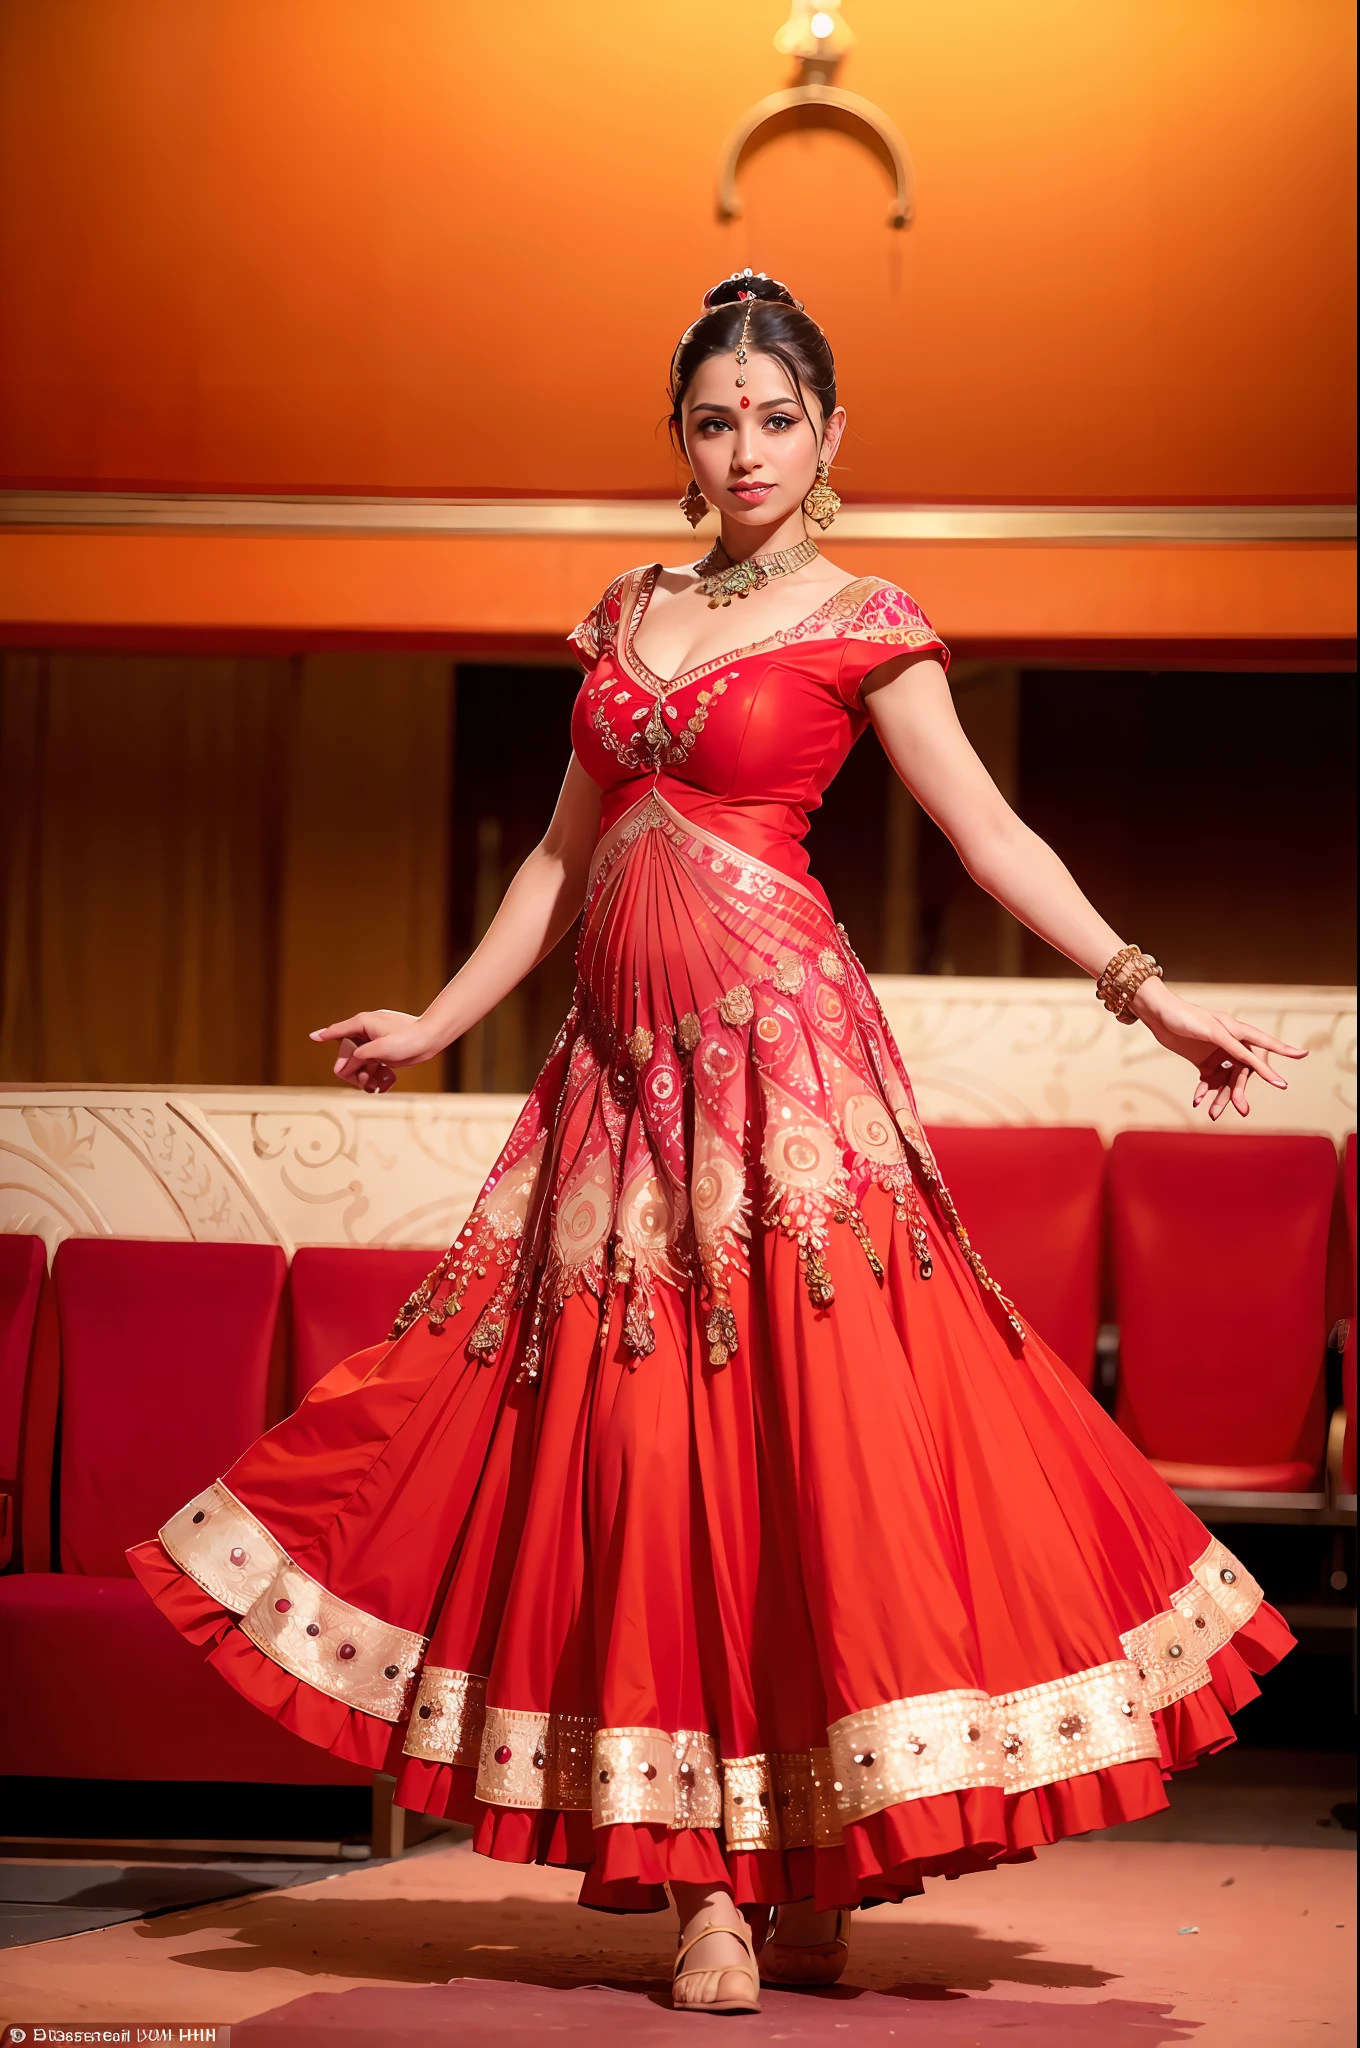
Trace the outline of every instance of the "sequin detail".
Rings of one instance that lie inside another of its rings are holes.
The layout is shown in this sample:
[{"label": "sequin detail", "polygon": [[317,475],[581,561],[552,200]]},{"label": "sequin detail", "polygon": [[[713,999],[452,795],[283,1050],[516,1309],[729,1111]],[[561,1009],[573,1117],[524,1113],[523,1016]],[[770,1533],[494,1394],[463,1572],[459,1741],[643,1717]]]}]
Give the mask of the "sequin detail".
[{"label": "sequin detail", "polygon": [[1145,1675],[1147,1705],[1153,1710],[1164,1708],[1210,1682],[1209,1660],[1255,1613],[1264,1598],[1262,1588],[1220,1541],[1214,1539],[1192,1567],[1191,1581],[1173,1595],[1169,1610],[1121,1636],[1127,1659]]},{"label": "sequin detail", "polygon": [[[264,1654],[297,1679],[359,1711],[393,1723],[404,1719],[427,1643],[423,1636],[385,1621],[339,1598],[299,1567],[219,1481],[172,1517],[158,1534],[168,1554],[197,1583],[238,1616],[242,1631]],[[228,1557],[239,1551],[244,1559],[234,1580],[224,1579],[221,1560],[224,1549]]]}]

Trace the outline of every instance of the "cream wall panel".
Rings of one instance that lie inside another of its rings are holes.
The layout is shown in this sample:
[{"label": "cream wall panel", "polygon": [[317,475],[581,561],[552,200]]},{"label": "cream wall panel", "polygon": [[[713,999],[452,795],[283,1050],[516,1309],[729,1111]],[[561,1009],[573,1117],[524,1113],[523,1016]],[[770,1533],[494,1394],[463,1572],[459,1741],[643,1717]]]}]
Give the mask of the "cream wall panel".
[{"label": "cream wall panel", "polygon": [[[393,1093],[374,1099],[337,1088],[130,1090],[55,1087],[0,1089],[0,1230],[38,1232],[52,1249],[68,1234],[89,1234],[276,1243],[444,1247],[455,1235],[510,1128],[520,1098],[503,1095]],[[1121,1129],[1207,1129],[1190,1111],[1191,1076],[1143,1030],[1120,1027],[1094,1003],[1086,981],[884,976],[875,983],[907,1061],[926,1123],[1095,1125],[1108,1140]],[[1291,1067],[1288,1094],[1259,1089],[1250,1121],[1226,1120],[1214,1132],[1225,1143],[1242,1131],[1319,1131],[1338,1141],[1355,1125],[1355,994],[1348,988],[1189,989],[1188,993],[1308,1047],[1309,1060]]]},{"label": "cream wall panel", "polygon": [[[1209,1129],[1203,1114],[1190,1111],[1193,1077],[1185,1063],[1159,1046],[1144,1028],[1121,1026],[1096,1003],[1086,979],[881,976],[874,980],[891,1028],[901,1047],[925,1122],[1094,1124],[1108,1141],[1123,1128]],[[1308,1049],[1307,1061],[1278,1063],[1290,1083],[1283,1093],[1253,1082],[1251,1116],[1244,1121],[1231,1112],[1215,1129],[1225,1136],[1247,1132],[1322,1132],[1339,1139],[1356,1125],[1356,1009],[1354,988],[1200,986],[1177,983],[1185,995]]]}]

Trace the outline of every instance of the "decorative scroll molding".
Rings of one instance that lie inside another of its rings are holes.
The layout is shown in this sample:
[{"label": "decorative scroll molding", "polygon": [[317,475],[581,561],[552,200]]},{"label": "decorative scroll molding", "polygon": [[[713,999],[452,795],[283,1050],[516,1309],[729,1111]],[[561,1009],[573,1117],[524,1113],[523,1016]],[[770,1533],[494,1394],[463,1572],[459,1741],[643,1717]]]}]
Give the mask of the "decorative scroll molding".
[{"label": "decorative scroll molding", "polygon": [[[372,1098],[337,1089],[116,1090],[93,1087],[0,1088],[0,1230],[36,1232],[52,1249],[70,1234],[276,1243],[445,1248],[453,1240],[510,1129],[521,1098],[501,1095],[396,1093]],[[1191,1112],[1189,1071],[1140,1029],[1123,1030],[1094,1002],[1086,981],[880,976],[874,984],[905,1056],[926,1124],[1091,1124],[1108,1139],[1126,1128],[1207,1129]],[[1226,1143],[1239,1130],[1321,1132],[1338,1141],[1355,1126],[1355,995],[1351,988],[1189,988],[1186,992],[1310,1048],[1310,1059],[1290,1069],[1288,1093],[1258,1090],[1249,1127],[1228,1119],[1214,1131]]]},{"label": "decorative scroll molding", "polygon": [[197,1240],[281,1243],[291,1251],[290,1241],[262,1204],[230,1150],[217,1133],[204,1125],[193,1103],[169,1097],[162,1104],[151,1098],[103,1106],[91,1102],[88,1112],[132,1149],[159,1181],[187,1227],[183,1234]]},{"label": "decorative scroll molding", "polygon": [[[420,534],[459,537],[618,538],[686,542],[691,531],[673,500],[515,500],[10,491],[0,493],[0,528],[213,530],[252,534],[291,532]],[[837,515],[836,538],[848,541],[1246,543],[1308,541],[1342,543],[1356,540],[1355,506],[1086,506],[848,505]]]},{"label": "decorative scroll molding", "polygon": [[874,982],[891,1028],[903,1052],[925,1123],[1095,1125],[1107,1141],[1123,1129],[1212,1130],[1227,1140],[1241,1132],[1322,1132],[1339,1141],[1356,1123],[1356,992],[1349,988],[1176,984],[1191,1000],[1229,1011],[1309,1050],[1308,1061],[1288,1064],[1288,1091],[1255,1088],[1249,1124],[1231,1115],[1215,1127],[1190,1109],[1193,1077],[1184,1062],[1157,1045],[1145,1029],[1121,1027],[1101,1009],[1084,979],[880,976]]}]

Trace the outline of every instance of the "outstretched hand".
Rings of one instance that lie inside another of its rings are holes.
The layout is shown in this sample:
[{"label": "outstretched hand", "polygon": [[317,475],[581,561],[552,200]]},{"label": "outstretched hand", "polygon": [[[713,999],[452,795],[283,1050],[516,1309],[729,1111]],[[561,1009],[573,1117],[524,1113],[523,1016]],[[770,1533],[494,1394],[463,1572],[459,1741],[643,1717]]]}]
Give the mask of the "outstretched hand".
[{"label": "outstretched hand", "polygon": [[1191,1100],[1194,1110],[1209,1099],[1208,1117],[1215,1122],[1230,1104],[1242,1117],[1250,1115],[1247,1086],[1253,1072],[1274,1088],[1285,1089],[1288,1081],[1271,1066],[1271,1055],[1291,1059],[1307,1057],[1306,1049],[1290,1045],[1229,1014],[1210,1011],[1186,1000],[1157,978],[1143,982],[1130,1007],[1162,1045],[1187,1060],[1200,1074]]},{"label": "outstretched hand", "polygon": [[382,1009],[360,1013],[309,1034],[314,1042],[338,1041],[338,1055],[332,1071],[339,1080],[370,1093],[386,1092],[395,1082],[397,1068],[419,1064],[437,1054],[442,1048],[419,1018],[408,1013]]}]

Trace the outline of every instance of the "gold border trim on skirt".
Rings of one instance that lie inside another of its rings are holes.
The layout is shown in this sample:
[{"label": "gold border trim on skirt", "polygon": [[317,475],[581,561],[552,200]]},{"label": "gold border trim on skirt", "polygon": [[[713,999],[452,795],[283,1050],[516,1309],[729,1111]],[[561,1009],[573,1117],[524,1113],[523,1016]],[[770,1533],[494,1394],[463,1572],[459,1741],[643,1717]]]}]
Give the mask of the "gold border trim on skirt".
[{"label": "gold border trim on skirt", "polygon": [[424,1636],[380,1619],[334,1595],[296,1564],[219,1480],[186,1505],[158,1533],[170,1558],[236,1617],[245,1636],[290,1675],[358,1711],[392,1723],[403,1722],[428,1641]]},{"label": "gold border trim on skirt", "polygon": [[1125,1655],[1103,1665],[1003,1695],[960,1689],[894,1700],[844,1716],[829,1726],[826,1747],[723,1758],[712,1735],[702,1731],[600,1726],[592,1715],[487,1706],[485,1676],[421,1663],[428,1640],[339,1599],[299,1567],[220,1481],[166,1522],[159,1539],[173,1560],[238,1619],[249,1640],[294,1677],[377,1719],[409,1723],[403,1753],[422,1761],[476,1770],[476,1798],[487,1805],[531,1811],[589,1811],[595,1828],[628,1823],[721,1830],[731,1850],[835,1847],[845,1826],[894,1805],[940,1794],[988,1789],[1017,1794],[1134,1761],[1160,1758],[1155,1714],[1209,1682],[1209,1661],[1259,1609],[1263,1590],[1222,1542],[1212,1538],[1168,1610],[1120,1636]]}]

